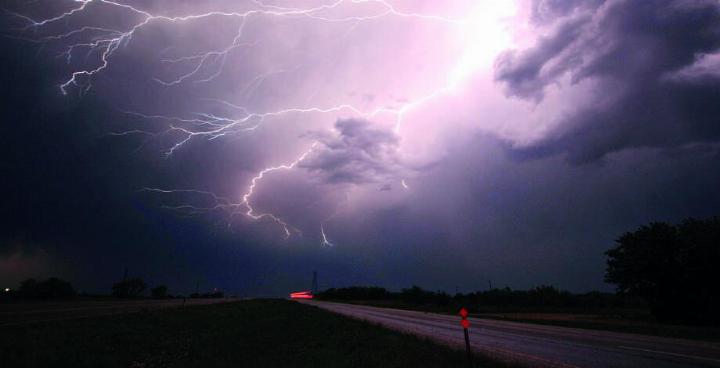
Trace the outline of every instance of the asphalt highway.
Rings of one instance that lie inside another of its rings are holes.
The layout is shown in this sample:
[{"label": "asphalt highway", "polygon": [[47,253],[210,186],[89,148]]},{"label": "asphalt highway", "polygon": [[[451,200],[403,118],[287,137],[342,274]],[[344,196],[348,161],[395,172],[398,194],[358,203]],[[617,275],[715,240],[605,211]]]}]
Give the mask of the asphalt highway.
[{"label": "asphalt highway", "polygon": [[[689,367],[720,367],[720,343],[601,331],[493,320],[471,318],[470,341],[474,352],[499,359],[535,367],[649,367],[666,368]],[[301,302],[347,316],[380,324],[386,327],[429,338],[445,344],[464,347],[464,337],[460,322],[460,317],[430,313],[308,300]]]}]

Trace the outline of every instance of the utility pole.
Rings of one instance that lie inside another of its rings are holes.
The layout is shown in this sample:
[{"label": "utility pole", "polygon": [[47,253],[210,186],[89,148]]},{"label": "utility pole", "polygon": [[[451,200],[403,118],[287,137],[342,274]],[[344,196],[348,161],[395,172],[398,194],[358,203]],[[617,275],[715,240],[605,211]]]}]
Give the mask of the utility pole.
[{"label": "utility pole", "polygon": [[490,290],[494,289],[493,288],[492,285],[491,280],[488,280]]}]

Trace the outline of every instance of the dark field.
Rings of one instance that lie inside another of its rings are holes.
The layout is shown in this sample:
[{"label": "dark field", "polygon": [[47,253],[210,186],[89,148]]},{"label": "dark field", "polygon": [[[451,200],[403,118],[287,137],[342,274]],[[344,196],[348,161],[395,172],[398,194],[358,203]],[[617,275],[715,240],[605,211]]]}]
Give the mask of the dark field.
[{"label": "dark field", "polygon": [[[81,319],[3,327],[0,334],[0,366],[5,367],[278,367],[466,367],[466,362],[464,353],[414,337],[343,317],[309,306],[282,300],[250,300],[223,304],[187,307]],[[476,358],[476,365],[484,367],[498,367],[502,364],[480,360]]]}]

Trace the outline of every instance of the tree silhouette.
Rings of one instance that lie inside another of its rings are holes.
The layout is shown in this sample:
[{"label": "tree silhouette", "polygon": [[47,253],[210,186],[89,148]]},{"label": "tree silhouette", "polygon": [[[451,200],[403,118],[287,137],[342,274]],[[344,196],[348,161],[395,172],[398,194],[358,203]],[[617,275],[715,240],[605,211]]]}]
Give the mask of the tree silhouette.
[{"label": "tree silhouette", "polygon": [[150,290],[153,298],[166,298],[168,290],[167,286],[163,285],[160,285]]},{"label": "tree silhouette", "polygon": [[61,279],[55,277],[51,277],[44,281],[38,281],[34,279],[28,279],[22,282],[18,292],[22,297],[29,298],[50,299],[71,297],[75,295],[75,291],[70,283]]},{"label": "tree silhouette", "polygon": [[120,297],[137,297],[141,295],[145,290],[147,286],[145,282],[140,278],[131,278],[114,284],[112,287],[112,291],[113,296]]},{"label": "tree silhouette", "polygon": [[720,286],[716,280],[720,279],[720,269],[717,265],[720,261],[720,217],[706,220],[687,219],[678,225],[656,222],[641,227],[634,232],[625,233],[616,240],[618,246],[605,252],[608,257],[605,281],[616,285],[619,292],[642,297],[649,303],[653,313],[659,320],[708,324],[718,324],[720,320],[717,313],[720,308]]}]

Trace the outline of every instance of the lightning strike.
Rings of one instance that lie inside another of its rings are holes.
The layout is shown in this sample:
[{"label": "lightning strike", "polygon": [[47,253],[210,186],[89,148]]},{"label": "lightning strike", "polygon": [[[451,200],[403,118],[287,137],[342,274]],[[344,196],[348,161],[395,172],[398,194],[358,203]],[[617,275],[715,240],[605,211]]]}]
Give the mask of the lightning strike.
[{"label": "lightning strike", "polygon": [[[291,226],[277,216],[269,213],[256,213],[255,210],[250,203],[250,199],[253,194],[258,183],[268,173],[279,170],[289,170],[295,167],[307,157],[313,150],[317,146],[318,142],[314,142],[308,149],[295,160],[290,163],[266,168],[259,172],[256,176],[252,178],[250,185],[246,193],[242,195],[242,203],[247,209],[245,215],[255,220],[258,220],[264,218],[269,218],[282,226],[286,235],[286,238],[290,237],[290,230]],[[297,229],[293,228],[294,231],[301,232]]]},{"label": "lightning strike", "polygon": [[[160,62],[169,65],[179,64],[191,66],[188,70],[171,79],[153,78],[156,82],[169,88],[178,86],[186,82],[201,83],[211,82],[220,76],[225,66],[228,55],[237,50],[256,46],[259,42],[243,40],[248,20],[253,17],[306,18],[321,22],[350,24],[349,32],[362,22],[388,17],[407,18],[444,23],[467,32],[480,30],[492,14],[492,8],[482,9],[477,19],[457,19],[435,15],[401,11],[385,0],[339,0],[307,8],[303,8],[266,4],[259,0],[251,0],[255,7],[244,11],[230,12],[213,11],[179,16],[170,16],[155,14],[115,0],[75,0],[80,5],[53,17],[39,20],[17,13],[11,13],[29,23],[22,30],[39,31],[52,24],[70,19],[87,11],[92,6],[104,6],[124,11],[139,19],[124,30],[93,26],[82,26],[67,32],[28,40],[41,43],[58,42],[85,35],[89,41],[68,44],[60,55],[70,64],[78,50],[87,50],[87,55],[99,53],[99,64],[72,72],[68,78],[58,86],[64,96],[75,86],[82,96],[92,88],[94,77],[110,67],[112,59],[121,47],[130,43],[137,32],[154,22],[179,23],[208,18],[230,18],[239,20],[234,36],[226,46],[217,49],[190,55],[164,59]],[[168,157],[195,138],[215,139],[231,134],[254,131],[270,119],[290,114],[329,113],[349,112],[363,118],[371,119],[381,114],[387,114],[394,117],[393,130],[398,136],[407,115],[412,111],[454,90],[462,79],[466,78],[479,63],[478,47],[473,47],[448,74],[448,81],[437,89],[395,108],[381,107],[367,111],[352,105],[292,107],[263,112],[253,112],[250,108],[219,99],[205,99],[230,107],[239,112],[239,116],[220,116],[200,111],[190,118],[126,111],[121,112],[150,121],[159,121],[165,124],[163,128],[152,130],[134,129],[109,134],[115,136],[144,135],[152,137],[178,133],[181,137],[164,153]],[[274,214],[258,212],[251,204],[252,197],[263,178],[274,171],[293,169],[310,155],[319,142],[315,142],[294,160],[288,163],[264,168],[253,177],[238,203],[208,191],[187,189],[171,190],[144,187],[143,191],[161,194],[190,194],[210,198],[214,205],[207,206],[180,205],[163,207],[191,214],[220,210],[240,213],[253,220],[269,219],[282,226],[286,238],[301,231]],[[246,99],[269,77],[294,70],[296,68],[266,71],[252,78],[246,84],[241,93]],[[357,6],[367,4],[375,5],[377,9],[372,13],[364,15],[332,16],[332,11],[345,6]],[[322,245],[333,246],[328,239],[321,224]],[[409,189],[404,179],[400,182],[403,188]]]},{"label": "lightning strike", "polygon": [[[96,67],[73,72],[69,79],[59,85],[61,92],[67,95],[69,86],[75,86],[80,88],[81,93],[86,93],[92,87],[92,77],[109,67],[109,60],[123,43],[129,43],[136,32],[154,21],[181,22],[212,17],[232,17],[241,19],[240,25],[237,32],[230,45],[221,50],[210,51],[203,54],[165,61],[170,63],[188,60],[196,61],[195,67],[189,72],[171,81],[166,81],[156,78],[159,83],[170,86],[178,84],[195,75],[210,59],[217,58],[222,66],[228,53],[232,50],[247,44],[240,43],[246,19],[253,16],[302,17],[328,22],[347,22],[366,21],[389,16],[395,16],[405,18],[416,18],[444,22],[454,24],[463,24],[463,21],[439,16],[401,12],[384,0],[337,0],[332,3],[305,9],[267,5],[259,1],[253,1],[259,8],[240,12],[223,12],[217,11],[181,16],[173,16],[155,15],[130,5],[110,0],[79,0],[80,6],[57,16],[38,21],[24,15],[12,13],[30,23],[23,30],[37,29],[71,17],[86,10],[89,5],[95,3],[106,5],[126,10],[142,18],[141,20],[125,32],[112,31],[107,37],[99,37],[95,42],[71,45],[67,53],[67,58],[71,58],[72,50],[78,47],[88,47],[93,51],[97,49],[101,50],[101,63]],[[319,15],[323,12],[335,9],[345,4],[367,4],[378,4],[384,9],[376,14],[364,16],[331,17]],[[199,80],[199,82],[210,81],[220,74],[219,70],[207,79]],[[81,79],[87,79],[85,87]]]},{"label": "lightning strike", "polygon": [[322,242],[322,246],[327,246],[331,247],[335,245],[334,244],[328,240],[324,230],[324,226],[321,225],[320,231],[321,229]]},{"label": "lightning strike", "polygon": [[234,203],[228,198],[219,196],[212,192],[192,189],[176,189],[172,190],[156,188],[144,187],[139,191],[146,192],[150,192],[162,194],[189,194],[198,195],[202,197],[210,197],[215,204],[212,206],[197,206],[186,204],[175,206],[165,205],[161,208],[173,210],[186,214],[201,214],[216,210],[234,211],[239,205]]}]

